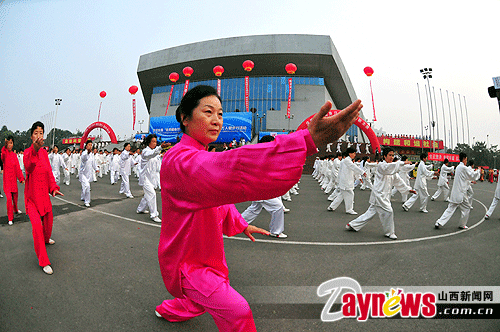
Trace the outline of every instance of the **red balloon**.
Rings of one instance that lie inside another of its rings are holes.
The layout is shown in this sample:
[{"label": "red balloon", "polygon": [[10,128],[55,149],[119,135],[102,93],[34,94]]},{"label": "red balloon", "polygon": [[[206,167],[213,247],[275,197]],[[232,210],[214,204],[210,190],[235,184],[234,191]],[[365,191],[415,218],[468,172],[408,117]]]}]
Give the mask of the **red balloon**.
[{"label": "red balloon", "polygon": [[366,67],[364,68],[364,72],[368,77],[369,75],[369,77],[373,75],[374,71],[371,67]]},{"label": "red balloon", "polygon": [[132,93],[130,94],[135,95],[137,93],[138,89],[138,87],[134,85],[132,85],[129,89],[129,93]]},{"label": "red balloon", "polygon": [[101,99],[102,98],[106,97],[106,92],[105,91],[101,91],[99,95],[100,95]]},{"label": "red balloon", "polygon": [[170,81],[174,82],[175,83],[179,78],[179,74],[175,72],[172,72],[169,76]]},{"label": "red balloon", "polygon": [[193,73],[194,72],[193,68],[192,68],[188,66],[183,69],[183,73],[186,77],[190,77]]},{"label": "red balloon", "polygon": [[297,66],[296,65],[292,63],[288,63],[285,67],[286,72],[289,74],[295,74],[296,70],[297,70]]},{"label": "red balloon", "polygon": [[254,62],[250,60],[247,60],[243,62],[243,67],[245,71],[249,71],[250,72],[254,67]]},{"label": "red balloon", "polygon": [[224,68],[222,66],[218,65],[213,68],[213,70],[214,74],[219,77],[223,74],[224,70]]}]

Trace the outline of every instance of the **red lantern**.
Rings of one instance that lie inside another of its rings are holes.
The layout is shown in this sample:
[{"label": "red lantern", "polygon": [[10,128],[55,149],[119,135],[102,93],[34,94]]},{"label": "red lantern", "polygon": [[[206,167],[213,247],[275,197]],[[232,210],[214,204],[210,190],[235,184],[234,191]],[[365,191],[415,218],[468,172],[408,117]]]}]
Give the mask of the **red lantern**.
[{"label": "red lantern", "polygon": [[296,70],[297,70],[297,66],[296,65],[292,63],[288,63],[285,67],[286,72],[289,74],[295,74]]},{"label": "red lantern", "polygon": [[223,72],[224,72],[224,68],[222,66],[218,65],[213,68],[213,70],[214,74],[218,77],[222,76]]},{"label": "red lantern", "polygon": [[179,78],[179,74],[175,72],[172,72],[169,76],[169,80],[175,83]]},{"label": "red lantern", "polygon": [[190,77],[193,73],[194,72],[193,68],[192,68],[188,66],[189,67],[185,67],[183,70],[183,74],[187,77]]},{"label": "red lantern", "polygon": [[106,92],[105,91],[101,91],[99,95],[100,95],[101,98],[105,98],[106,96]]},{"label": "red lantern", "polygon": [[254,62],[250,60],[247,60],[243,62],[243,66],[244,70],[250,72],[254,67]]},{"label": "red lantern", "polygon": [[130,94],[135,95],[137,93],[138,89],[138,87],[134,85],[132,85],[129,89],[129,93],[132,93]]},{"label": "red lantern", "polygon": [[366,67],[364,68],[364,72],[368,77],[369,75],[369,77],[373,75],[374,71],[371,67]]}]

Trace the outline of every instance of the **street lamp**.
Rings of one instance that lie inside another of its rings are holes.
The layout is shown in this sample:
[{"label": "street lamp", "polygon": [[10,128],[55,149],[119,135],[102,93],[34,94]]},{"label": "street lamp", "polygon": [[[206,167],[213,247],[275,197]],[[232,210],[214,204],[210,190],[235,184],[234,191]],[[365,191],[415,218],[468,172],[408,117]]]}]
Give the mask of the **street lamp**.
[{"label": "street lamp", "polygon": [[138,123],[140,127],[140,133],[142,133],[142,125],[144,122],[144,120],[139,120]]},{"label": "street lamp", "polygon": [[434,136],[434,128],[436,124],[434,120],[434,116],[432,100],[432,92],[431,92],[429,79],[432,78],[432,68],[423,68],[425,69],[420,69],[420,71],[423,76],[423,78],[427,80],[427,84],[429,91],[429,96],[430,106],[431,116],[430,123],[432,127],[432,131],[431,136],[432,134],[431,141],[433,150],[435,153],[434,140],[433,142]]},{"label": "street lamp", "polygon": [[53,137],[52,142],[52,147],[54,147],[55,136],[56,126],[56,120],[58,107],[60,104],[62,100],[63,99],[55,99],[56,111],[54,119]]}]

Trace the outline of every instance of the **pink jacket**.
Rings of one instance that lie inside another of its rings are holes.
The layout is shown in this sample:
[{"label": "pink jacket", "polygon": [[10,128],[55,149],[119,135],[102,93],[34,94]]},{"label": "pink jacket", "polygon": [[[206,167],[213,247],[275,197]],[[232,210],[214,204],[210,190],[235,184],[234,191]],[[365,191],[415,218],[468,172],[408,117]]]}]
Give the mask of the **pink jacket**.
[{"label": "pink jacket", "polygon": [[224,254],[223,235],[232,236],[242,232],[248,226],[233,204],[240,202],[269,199],[285,194],[300,178],[306,157],[317,152],[308,130],[301,130],[289,135],[279,135],[274,142],[243,146],[233,150],[216,153],[206,151],[204,146],[189,136],[184,134],[180,142],[167,152],[164,156],[160,173],[162,193],[162,224],[158,251],[161,273],[167,289],[174,297],[184,297],[180,282],[182,273],[194,287],[207,297],[223,282],[228,279],[228,270]]},{"label": "pink jacket", "polygon": [[4,192],[9,193],[14,193],[18,192],[17,181],[21,182],[25,180],[22,172],[20,168],[19,161],[16,154],[12,151],[9,152],[5,146],[1,149],[1,155],[3,166],[3,186]]},{"label": "pink jacket", "polygon": [[25,205],[28,210],[28,201],[33,203],[39,215],[43,216],[52,210],[52,207],[49,194],[55,190],[59,190],[60,188],[56,183],[53,175],[47,152],[47,151],[41,147],[36,155],[33,146],[31,146],[24,151],[24,159],[23,157],[26,172],[25,195]]}]

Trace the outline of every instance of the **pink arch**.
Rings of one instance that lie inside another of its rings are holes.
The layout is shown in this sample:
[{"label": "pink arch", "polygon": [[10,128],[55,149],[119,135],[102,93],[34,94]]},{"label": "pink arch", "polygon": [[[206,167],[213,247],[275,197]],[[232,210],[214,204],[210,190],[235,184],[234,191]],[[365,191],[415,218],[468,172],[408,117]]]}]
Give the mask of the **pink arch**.
[{"label": "pink arch", "polygon": [[[381,148],[379,142],[375,133],[368,123],[360,117],[358,117],[354,124],[359,127],[368,138],[372,146],[373,151],[377,151],[381,154]],[[307,129],[308,126],[311,120],[316,114],[313,114],[301,123],[297,129],[298,130],[303,129]],[[325,117],[333,116],[342,110],[332,110],[327,113]]]},{"label": "pink arch", "polygon": [[95,122],[93,123],[87,127],[82,137],[80,145],[80,149],[83,149],[86,141],[90,133],[93,129],[99,128],[104,129],[109,136],[111,140],[112,143],[114,144],[118,143],[115,133],[109,125],[103,122]]}]

